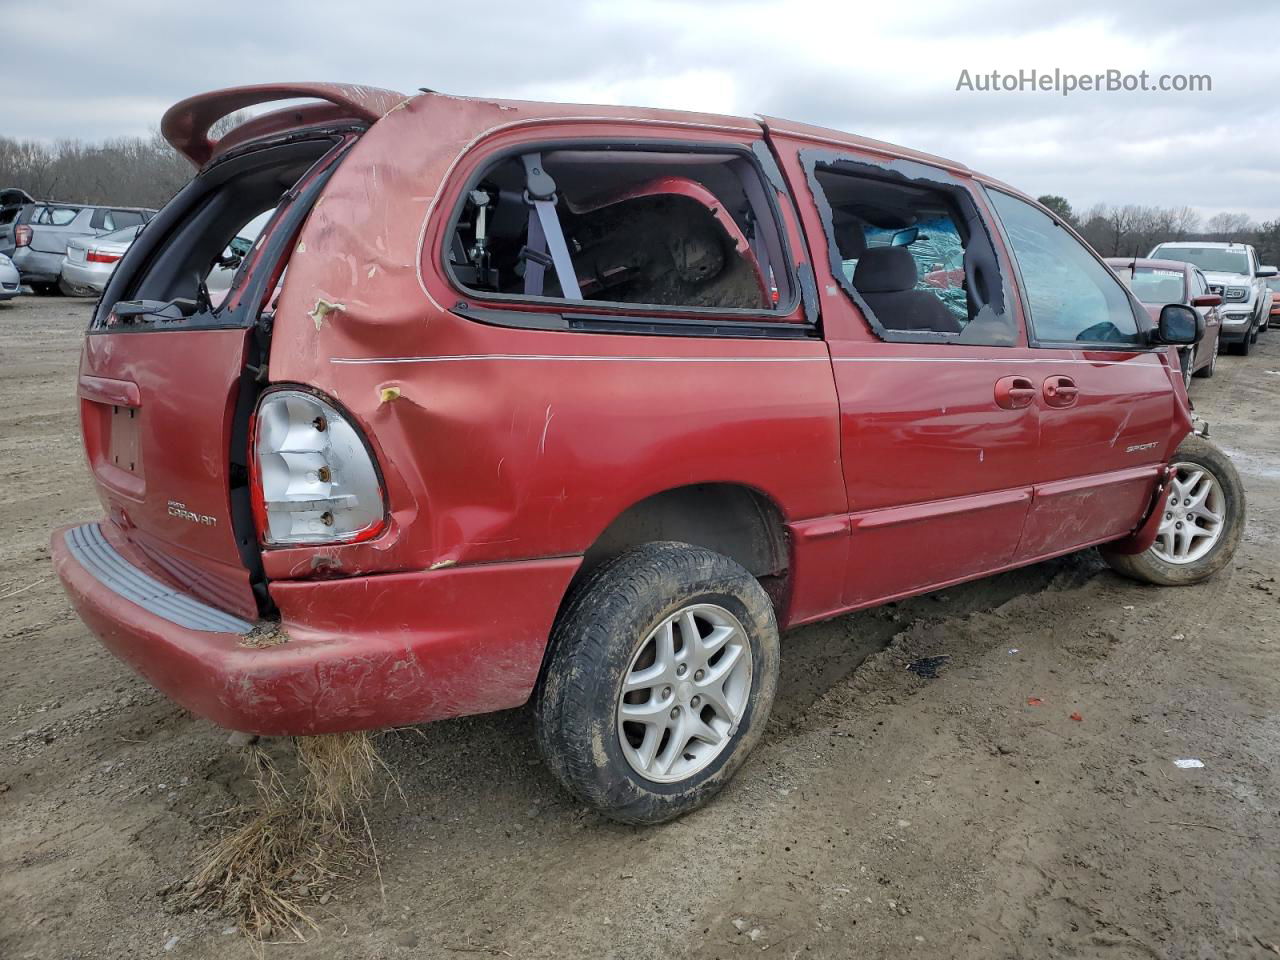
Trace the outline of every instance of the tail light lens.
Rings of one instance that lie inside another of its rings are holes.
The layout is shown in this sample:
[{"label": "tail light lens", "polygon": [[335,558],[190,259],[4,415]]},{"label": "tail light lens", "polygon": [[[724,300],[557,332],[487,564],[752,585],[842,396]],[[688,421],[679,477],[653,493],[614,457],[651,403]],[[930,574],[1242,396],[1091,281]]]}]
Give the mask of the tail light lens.
[{"label": "tail light lens", "polygon": [[33,233],[32,228],[28,225],[20,225],[14,228],[14,238],[16,247],[22,247],[29,246]]},{"label": "tail light lens", "polygon": [[255,499],[255,516],[263,544],[272,545],[345,543],[371,539],[383,530],[386,520],[385,496],[374,460],[359,431],[335,406],[313,393],[282,388],[264,394],[259,403],[252,430],[251,480]]},{"label": "tail light lens", "polygon": [[90,249],[86,255],[86,261],[97,263],[114,263],[121,259],[122,254],[114,253],[107,253],[94,249]]}]

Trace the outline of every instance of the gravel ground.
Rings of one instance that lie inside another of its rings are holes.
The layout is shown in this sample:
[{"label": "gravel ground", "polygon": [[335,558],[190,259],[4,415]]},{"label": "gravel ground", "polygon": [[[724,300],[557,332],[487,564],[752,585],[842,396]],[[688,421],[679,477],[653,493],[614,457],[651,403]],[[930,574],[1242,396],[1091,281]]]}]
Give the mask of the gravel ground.
[{"label": "gravel ground", "polygon": [[[1250,497],[1249,527],[1233,566],[1208,584],[1173,591],[1142,587],[1114,577],[1091,552],[797,631],[785,638],[781,700],[759,751],[712,807],[657,830],[620,827],[587,812],[557,788],[538,761],[525,711],[452,721],[382,737],[380,748],[405,793],[377,804],[372,821],[386,893],[371,869],[334,888],[310,943],[266,947],[276,957],[960,957],[1272,957],[1280,955],[1280,713],[1276,709],[1280,662],[1280,333],[1268,333],[1251,358],[1222,357],[1215,379],[1194,381],[1192,398],[1241,469]],[[253,949],[219,916],[168,912],[161,891],[184,876],[221,821],[215,815],[248,791],[240,760],[222,732],[170,704],[103,651],[72,613],[49,566],[49,528],[99,515],[78,444],[73,386],[86,301],[23,297],[0,308],[0,658],[0,958],[252,957]],[[903,669],[917,656],[950,656],[932,681]],[[1204,768],[1179,769],[1176,758],[1199,758]]]}]

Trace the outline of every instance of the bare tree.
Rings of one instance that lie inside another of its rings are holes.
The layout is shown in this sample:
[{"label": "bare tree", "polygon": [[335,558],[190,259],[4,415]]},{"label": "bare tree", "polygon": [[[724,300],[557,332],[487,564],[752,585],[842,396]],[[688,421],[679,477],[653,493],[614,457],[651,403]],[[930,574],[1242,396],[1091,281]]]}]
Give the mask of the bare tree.
[{"label": "bare tree", "polygon": [[[77,140],[61,140],[52,144],[0,137],[0,187],[17,187],[38,198],[71,202],[112,204],[159,208],[187,183],[195,172],[190,163],[179,155],[156,130],[150,137],[117,138],[96,143]],[[211,132],[215,140],[244,121],[248,114],[237,113],[218,121]]]},{"label": "bare tree", "polygon": [[1200,215],[1190,206],[1185,205],[1171,209],[1170,238],[1176,240],[1182,240],[1197,232],[1200,226]]},{"label": "bare tree", "polygon": [[1248,214],[1222,212],[1211,217],[1206,224],[1207,232],[1224,240],[1234,239],[1256,228]]}]

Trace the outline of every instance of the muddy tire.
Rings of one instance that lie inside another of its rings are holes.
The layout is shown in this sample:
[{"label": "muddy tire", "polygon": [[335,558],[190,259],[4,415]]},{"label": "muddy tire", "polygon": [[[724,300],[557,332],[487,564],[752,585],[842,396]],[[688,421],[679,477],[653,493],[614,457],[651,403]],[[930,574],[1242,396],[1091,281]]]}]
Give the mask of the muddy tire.
[{"label": "muddy tire", "polygon": [[737,771],[762,735],[777,690],[780,642],[772,604],[757,580],[735,561],[705,549],[677,542],[656,542],[634,548],[595,569],[573,590],[553,629],[549,659],[534,704],[537,741],[549,767],[565,787],[601,813],[622,822],[656,825],[705,805]]},{"label": "muddy tire", "polygon": [[1174,494],[1166,505],[1165,517],[1155,544],[1143,553],[1129,556],[1102,551],[1104,558],[1115,571],[1136,580],[1162,586],[1190,585],[1206,580],[1230,563],[1243,534],[1246,517],[1246,496],[1241,480],[1229,457],[1207,440],[1193,434],[1184,440],[1174,455]]}]

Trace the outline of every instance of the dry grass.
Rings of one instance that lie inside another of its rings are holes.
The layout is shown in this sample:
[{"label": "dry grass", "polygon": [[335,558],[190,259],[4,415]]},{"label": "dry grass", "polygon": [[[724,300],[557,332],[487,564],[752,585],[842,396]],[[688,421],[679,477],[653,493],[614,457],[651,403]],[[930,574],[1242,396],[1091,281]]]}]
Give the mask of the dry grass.
[{"label": "dry grass", "polygon": [[308,931],[319,929],[309,910],[326,901],[329,889],[339,881],[348,880],[361,864],[379,865],[365,812],[376,783],[383,778],[399,789],[366,732],[294,738],[297,770],[287,778],[262,748],[250,747],[247,760],[256,789],[255,802],[231,811],[243,820],[206,851],[199,867],[183,890],[187,906],[213,907],[238,920],[246,934],[257,941],[288,939],[306,941]]}]

